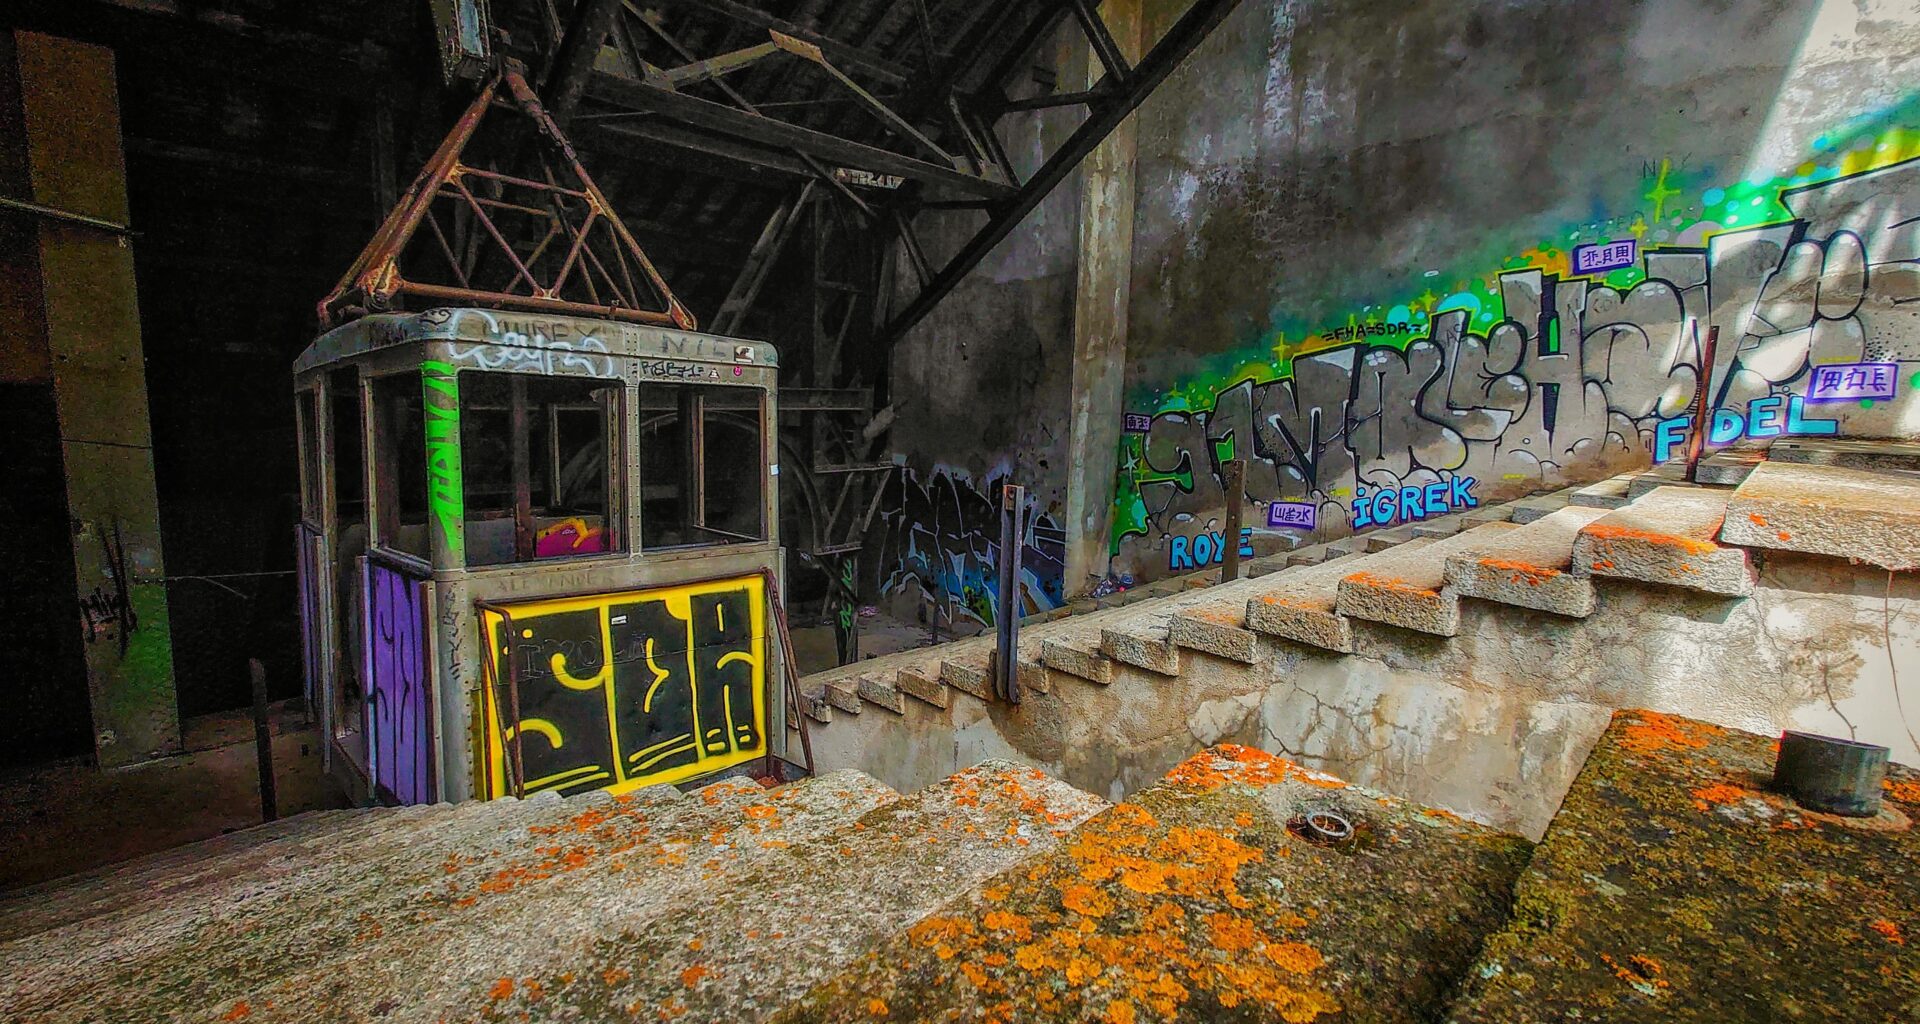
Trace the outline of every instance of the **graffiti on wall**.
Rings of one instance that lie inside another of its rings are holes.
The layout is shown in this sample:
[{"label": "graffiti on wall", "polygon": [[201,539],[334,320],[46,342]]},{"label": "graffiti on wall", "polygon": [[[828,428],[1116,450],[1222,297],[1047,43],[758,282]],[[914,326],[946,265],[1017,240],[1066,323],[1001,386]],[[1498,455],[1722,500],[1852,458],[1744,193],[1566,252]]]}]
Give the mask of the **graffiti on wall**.
[{"label": "graffiti on wall", "polygon": [[[1116,482],[1113,548],[1166,547],[1223,505],[1222,464],[1246,458],[1248,501],[1314,506],[1317,524],[1328,534],[1379,527],[1561,483],[1600,477],[1684,453],[1697,384],[1705,379],[1713,411],[1707,442],[1719,446],[1745,438],[1897,429],[1888,401],[1919,387],[1920,260],[1920,126],[1917,100],[1816,144],[1819,157],[1778,178],[1714,187],[1682,180],[1668,161],[1648,169],[1647,209],[1532,249],[1485,276],[1465,277],[1440,295],[1428,271],[1419,296],[1294,340],[1277,333],[1250,359],[1243,349],[1221,367],[1129,407],[1154,409],[1148,431],[1123,438]],[[1703,366],[1706,334],[1720,328],[1712,366]]]},{"label": "graffiti on wall", "polygon": [[364,671],[368,697],[363,707],[369,760],[376,789],[382,797],[404,805],[433,802],[431,697],[427,681],[422,588],[425,582],[370,558],[363,577]]},{"label": "graffiti on wall", "polygon": [[[969,620],[992,627],[998,596],[997,555],[1001,543],[997,500],[1004,478],[995,474],[979,486],[957,471],[937,467],[924,483],[910,468],[898,471],[889,486],[898,490],[898,500],[888,500],[880,584],[883,594],[916,593],[949,621]],[[1024,615],[1059,607],[1064,602],[1065,530],[1032,499],[1022,512],[1020,602]]]},{"label": "graffiti on wall", "polygon": [[449,559],[455,564],[464,563],[464,498],[460,446],[458,442],[459,404],[457,370],[448,363],[428,360],[422,366],[424,424],[430,509],[444,536]]},{"label": "graffiti on wall", "polygon": [[482,634],[487,640],[487,685],[483,687],[488,753],[479,790],[492,799],[512,793],[512,758],[518,750],[527,793],[553,790],[568,794],[600,789],[622,792],[644,785],[678,782],[760,757],[766,753],[767,716],[763,580],[758,575],[709,583],[481,608]]}]

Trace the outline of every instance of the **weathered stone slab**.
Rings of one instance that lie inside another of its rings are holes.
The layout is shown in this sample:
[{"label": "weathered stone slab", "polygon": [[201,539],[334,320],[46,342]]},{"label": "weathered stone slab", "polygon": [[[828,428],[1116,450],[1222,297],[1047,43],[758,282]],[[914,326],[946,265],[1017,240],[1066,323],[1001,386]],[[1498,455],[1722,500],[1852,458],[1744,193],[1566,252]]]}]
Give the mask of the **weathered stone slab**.
[{"label": "weathered stone slab", "polygon": [[1914,917],[1920,895],[1920,772],[1896,764],[1890,771],[1882,817],[1857,821],[1809,812],[1770,790],[1774,740],[1651,712],[1622,711],[1587,761],[1516,887],[1514,919],[1488,942],[1448,1020],[1461,1024],[1560,1024],[1567,1021],[1679,1021],[1718,1024],[1775,1024],[1784,1020],[1907,1021],[1920,1006],[1920,928]]},{"label": "weathered stone slab", "polygon": [[1571,572],[1573,546],[1580,530],[1609,513],[1605,507],[1571,505],[1544,518],[1505,533],[1480,552],[1455,554],[1446,559],[1445,586],[1455,594],[1577,617],[1591,615],[1595,605],[1595,592],[1590,578]]},{"label": "weathered stone slab", "polygon": [[1577,507],[1608,509],[1621,507],[1630,501],[1628,493],[1632,481],[1637,474],[1623,474],[1576,489],[1569,498],[1569,504]]},{"label": "weathered stone slab", "polygon": [[904,694],[935,707],[944,709],[949,706],[951,692],[935,674],[914,668],[902,668],[895,675],[895,685]]},{"label": "weathered stone slab", "polygon": [[1629,486],[1628,496],[1630,501],[1636,501],[1660,487],[1671,486],[1695,486],[1686,479],[1686,468],[1683,460],[1669,462],[1653,467],[1634,476]]},{"label": "weathered stone slab", "polygon": [[1168,638],[1174,645],[1249,664],[1255,660],[1258,637],[1244,626],[1244,613],[1222,608],[1198,608],[1180,611],[1168,623]]},{"label": "weathered stone slab", "polygon": [[1569,504],[1574,489],[1568,488],[1524,499],[1513,503],[1511,522],[1523,525],[1537,520]]},{"label": "weathered stone slab", "polygon": [[1708,486],[1738,486],[1767,456],[1767,448],[1758,445],[1744,444],[1714,452],[1702,458],[1695,471],[1695,483]]},{"label": "weathered stone slab", "polygon": [[1920,443],[1894,440],[1835,438],[1783,438],[1774,440],[1766,456],[1772,462],[1821,465],[1878,472],[1920,472]]},{"label": "weathered stone slab", "polygon": [[1113,663],[1099,649],[1097,644],[1077,637],[1062,636],[1043,638],[1040,645],[1040,662],[1045,666],[1099,685],[1111,684],[1113,676]]},{"label": "weathered stone slab", "polygon": [[876,675],[863,675],[857,679],[857,691],[862,700],[897,714],[904,714],[906,710],[904,697],[893,680]]},{"label": "weathered stone slab", "polygon": [[832,706],[850,714],[860,714],[863,708],[858,692],[857,682],[841,681],[830,681],[824,684],[824,696]]},{"label": "weathered stone slab", "polygon": [[[1364,555],[1291,571],[1263,593],[1249,600],[1243,617],[1246,629],[1344,653],[1352,652],[1351,628],[1347,620],[1334,611],[1341,579],[1388,555]],[[1399,546],[1393,554],[1404,555],[1442,541],[1414,538]]]},{"label": "weathered stone slab", "polygon": [[1720,538],[1728,543],[1849,558],[1893,570],[1920,568],[1920,477],[1814,464],[1766,463],[1756,468],[1730,499]]},{"label": "weathered stone slab", "polygon": [[[1366,1021],[1394,1024],[1433,1020],[1485,935],[1505,921],[1511,884],[1529,855],[1526,841],[1363,789],[1246,747],[1218,747],[1190,759],[1136,799],[1094,816],[1042,857],[993,877],[823,983],[773,1019],[784,1024],[963,1021],[1073,1022]],[[1308,837],[1307,814],[1331,811],[1353,826],[1353,841],[1323,844]]]},{"label": "weathered stone slab", "polygon": [[1367,533],[1361,539],[1364,551],[1368,553],[1376,553],[1385,551],[1414,537],[1412,526],[1403,526],[1381,531]]},{"label": "weathered stone slab", "polygon": [[1461,531],[1466,525],[1463,515],[1448,515],[1424,521],[1413,527],[1413,536],[1417,538],[1439,539],[1451,536]]},{"label": "weathered stone slab", "polygon": [[1023,765],[991,760],[824,833],[784,836],[792,841],[760,858],[723,859],[683,912],[654,917],[644,928],[607,928],[577,954],[550,959],[532,979],[540,988],[530,991],[523,981],[506,1000],[470,1000],[454,1018],[546,1021],[659,1020],[746,1022],[764,1018],[979,882],[1053,848],[1073,828],[1108,805],[1103,801]]},{"label": "weathered stone slab", "polygon": [[1520,529],[1514,523],[1487,523],[1445,539],[1429,542],[1418,548],[1405,547],[1355,562],[1353,572],[1339,580],[1336,587],[1335,614],[1393,625],[1441,636],[1454,636],[1459,630],[1458,596],[1443,589],[1447,559],[1457,555],[1479,555],[1508,533]]},{"label": "weathered stone slab", "polygon": [[1572,569],[1577,573],[1682,587],[1725,596],[1742,597],[1752,592],[1752,575],[1744,549],[1723,546],[1714,541],[1726,513],[1729,491],[1694,487],[1662,487],[1584,527],[1575,542]]}]

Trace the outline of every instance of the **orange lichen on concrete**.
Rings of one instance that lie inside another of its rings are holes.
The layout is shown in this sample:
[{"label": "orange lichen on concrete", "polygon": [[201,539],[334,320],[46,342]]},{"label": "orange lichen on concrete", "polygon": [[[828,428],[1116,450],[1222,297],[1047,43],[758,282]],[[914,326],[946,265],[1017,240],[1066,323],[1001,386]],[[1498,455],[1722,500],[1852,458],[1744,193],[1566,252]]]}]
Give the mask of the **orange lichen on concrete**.
[{"label": "orange lichen on concrete", "polygon": [[1711,739],[1725,733],[1720,727],[1644,710],[1621,713],[1633,719],[1624,730],[1620,743],[1623,748],[1635,753],[1648,754],[1676,747],[1699,749],[1706,746]]},{"label": "orange lichen on concrete", "polygon": [[1267,957],[1280,967],[1295,974],[1308,974],[1320,968],[1325,962],[1324,957],[1312,946],[1298,942],[1281,942],[1268,945],[1265,950]]},{"label": "orange lichen on concrete", "polygon": [[231,1022],[244,1020],[251,1015],[251,1008],[247,1000],[239,1000],[221,1017],[222,1021]]},{"label": "orange lichen on concrete", "polygon": [[1643,989],[1659,989],[1669,987],[1669,983],[1660,977],[1664,972],[1663,966],[1651,957],[1637,954],[1629,956],[1626,964],[1620,964],[1607,954],[1601,954],[1601,958],[1618,978]]},{"label": "orange lichen on concrete", "polygon": [[1231,784],[1267,786],[1293,779],[1324,788],[1343,788],[1348,784],[1335,777],[1304,768],[1284,759],[1257,749],[1226,743],[1195,756],[1175,767],[1166,777],[1169,782],[1206,792]]},{"label": "orange lichen on concrete", "polygon": [[1546,581],[1562,575],[1558,569],[1532,565],[1521,561],[1492,558],[1484,558],[1479,561],[1480,566],[1497,571],[1512,573],[1509,582],[1514,583],[1524,582],[1537,587]]},{"label": "orange lichen on concrete", "polygon": [[868,1011],[871,1016],[882,1018],[887,1017],[889,1013],[888,1005],[882,1000],[877,998],[869,999],[867,1006]]},{"label": "orange lichen on concrete", "polygon": [[1607,545],[1624,541],[1631,541],[1678,549],[1689,554],[1708,554],[1719,550],[1719,546],[1713,542],[1699,539],[1617,526],[1612,526],[1595,523],[1586,527],[1582,533]]},{"label": "orange lichen on concrete", "polygon": [[489,991],[489,998],[494,1001],[499,1001],[507,999],[513,995],[515,984],[512,978],[501,977],[491,987]]},{"label": "orange lichen on concrete", "polygon": [[1344,578],[1343,582],[1419,596],[1437,598],[1438,592],[1429,588],[1416,586],[1399,577],[1385,577],[1374,573],[1362,571],[1351,574]]},{"label": "orange lichen on concrete", "polygon": [[715,972],[703,964],[694,964],[681,972],[680,979],[683,985],[688,988],[694,988],[704,979],[710,976]]},{"label": "orange lichen on concrete", "polygon": [[1870,927],[1889,942],[1898,945],[1904,946],[1906,942],[1899,926],[1891,920],[1881,919],[1871,923]]},{"label": "orange lichen on concrete", "polygon": [[1695,806],[1702,811],[1710,810],[1712,806],[1736,803],[1755,795],[1752,791],[1740,787],[1722,783],[1699,788],[1692,790]]},{"label": "orange lichen on concrete", "polygon": [[1777,534],[1778,541],[1787,542],[1792,539],[1790,531],[1779,531]]},{"label": "orange lichen on concrete", "polygon": [[1765,528],[1769,524],[1765,517],[1756,513],[1749,513],[1748,518],[1753,525]]},{"label": "orange lichen on concrete", "polygon": [[1591,569],[1601,571],[1606,571],[1615,568],[1615,563],[1611,560],[1599,560],[1591,563]]},{"label": "orange lichen on concrete", "polygon": [[1903,781],[1887,780],[1882,784],[1888,796],[1897,801],[1910,804],[1920,805],[1920,781]]}]

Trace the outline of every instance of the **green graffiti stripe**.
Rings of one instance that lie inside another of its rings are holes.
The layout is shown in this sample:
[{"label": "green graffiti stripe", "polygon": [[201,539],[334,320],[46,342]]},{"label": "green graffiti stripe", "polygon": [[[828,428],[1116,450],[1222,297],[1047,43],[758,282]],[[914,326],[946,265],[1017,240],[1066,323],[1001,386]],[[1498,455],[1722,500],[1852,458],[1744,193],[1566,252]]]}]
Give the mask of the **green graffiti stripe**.
[{"label": "green graffiti stripe", "polygon": [[430,508],[442,531],[449,559],[457,564],[464,562],[464,508],[461,458],[457,435],[459,420],[459,396],[456,370],[451,364],[429,360],[422,363],[425,435]]}]

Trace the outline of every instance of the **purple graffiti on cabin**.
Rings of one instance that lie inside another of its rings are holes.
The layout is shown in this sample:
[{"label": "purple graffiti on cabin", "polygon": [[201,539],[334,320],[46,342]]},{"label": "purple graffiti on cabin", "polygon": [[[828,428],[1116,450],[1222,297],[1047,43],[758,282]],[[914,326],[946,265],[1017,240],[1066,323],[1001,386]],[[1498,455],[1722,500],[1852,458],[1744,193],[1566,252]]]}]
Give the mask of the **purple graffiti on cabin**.
[{"label": "purple graffiti on cabin", "polygon": [[365,711],[368,754],[376,787],[385,796],[403,805],[432,802],[431,706],[427,684],[420,580],[375,561],[369,561],[365,578],[366,650],[365,676],[369,693]]}]

